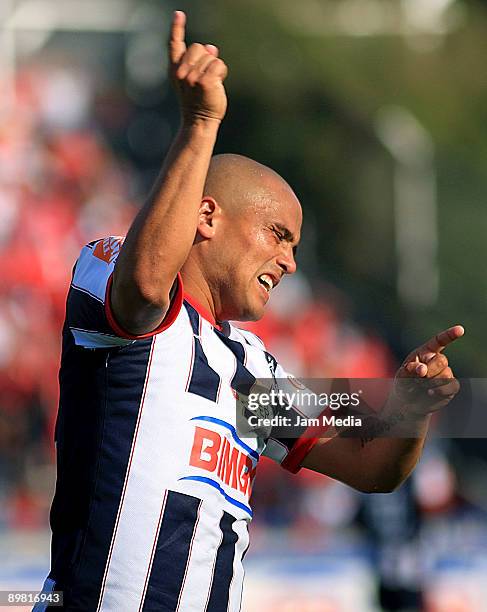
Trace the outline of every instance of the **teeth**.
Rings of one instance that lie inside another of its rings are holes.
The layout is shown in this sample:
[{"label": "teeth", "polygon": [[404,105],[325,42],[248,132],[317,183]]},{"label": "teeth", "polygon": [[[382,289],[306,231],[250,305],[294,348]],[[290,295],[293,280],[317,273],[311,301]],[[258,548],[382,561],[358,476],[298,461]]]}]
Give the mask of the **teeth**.
[{"label": "teeth", "polygon": [[273,282],[272,278],[268,275],[267,274],[263,274],[258,277],[258,279],[264,286],[268,293],[272,290],[273,286]]}]

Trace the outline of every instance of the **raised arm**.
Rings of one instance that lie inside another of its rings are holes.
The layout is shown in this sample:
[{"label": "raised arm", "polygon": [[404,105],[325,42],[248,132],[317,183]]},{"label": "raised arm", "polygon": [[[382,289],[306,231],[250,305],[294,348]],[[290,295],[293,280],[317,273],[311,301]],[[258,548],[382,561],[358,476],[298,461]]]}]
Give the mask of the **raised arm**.
[{"label": "raised arm", "polygon": [[181,126],[164,162],[160,175],[147,201],[134,220],[123,245],[115,267],[111,292],[111,307],[117,323],[130,334],[142,334],[154,330],[163,320],[170,304],[170,296],[177,274],[187,258],[195,237],[199,209],[209,165],[220,124],[226,112],[227,99],[223,83],[227,73],[226,65],[218,56],[218,49],[213,45],[193,44],[187,48],[185,42],[185,13],[176,10],[173,17],[169,45],[169,58],[170,74],[178,96],[181,114]]},{"label": "raised arm", "polygon": [[[337,435],[331,438],[319,440],[302,462],[303,466],[332,477],[364,492],[389,492],[402,483],[415,467],[423,448],[431,413],[445,406],[459,392],[459,385],[442,350],[464,334],[463,327],[457,325],[443,331],[409,354],[397,372],[392,393],[380,417],[383,428],[374,427],[367,433],[367,425],[363,437],[344,437]],[[397,433],[405,427],[408,434]]]}]

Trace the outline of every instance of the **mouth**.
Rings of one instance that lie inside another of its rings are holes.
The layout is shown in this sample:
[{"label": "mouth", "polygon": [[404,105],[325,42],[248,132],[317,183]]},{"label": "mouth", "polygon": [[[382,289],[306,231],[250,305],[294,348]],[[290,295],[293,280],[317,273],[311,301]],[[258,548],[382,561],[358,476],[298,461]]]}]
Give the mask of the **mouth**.
[{"label": "mouth", "polygon": [[265,273],[258,276],[257,279],[259,283],[263,288],[266,292],[268,296],[269,295],[271,291],[278,283],[271,275]]}]

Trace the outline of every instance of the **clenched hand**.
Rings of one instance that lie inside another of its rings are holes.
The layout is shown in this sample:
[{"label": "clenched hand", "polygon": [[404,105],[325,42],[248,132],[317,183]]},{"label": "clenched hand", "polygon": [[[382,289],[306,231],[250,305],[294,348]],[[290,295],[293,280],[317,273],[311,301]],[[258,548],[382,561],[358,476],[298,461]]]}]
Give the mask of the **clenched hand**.
[{"label": "clenched hand", "polygon": [[181,11],[175,11],[173,18],[169,42],[169,58],[170,74],[179,98],[183,121],[191,123],[197,120],[215,120],[219,122],[223,119],[227,106],[227,99],[223,82],[227,75],[227,66],[218,56],[218,48],[210,44],[193,43],[187,48],[185,41],[185,34],[186,14]]}]

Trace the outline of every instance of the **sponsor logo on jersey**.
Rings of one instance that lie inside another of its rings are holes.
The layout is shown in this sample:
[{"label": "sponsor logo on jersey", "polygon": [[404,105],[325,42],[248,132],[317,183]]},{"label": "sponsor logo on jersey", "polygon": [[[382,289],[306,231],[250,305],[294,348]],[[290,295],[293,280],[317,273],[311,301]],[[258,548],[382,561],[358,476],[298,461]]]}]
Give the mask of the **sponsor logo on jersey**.
[{"label": "sponsor logo on jersey", "polygon": [[242,493],[248,498],[250,497],[252,485],[256,470],[251,457],[234,446],[227,437],[212,430],[197,426],[195,430],[194,439],[189,462],[191,466],[216,474],[221,481],[233,489]]},{"label": "sponsor logo on jersey", "polygon": [[117,257],[119,253],[123,241],[123,237],[108,237],[98,242],[93,252],[94,256],[108,264],[112,263]]}]

